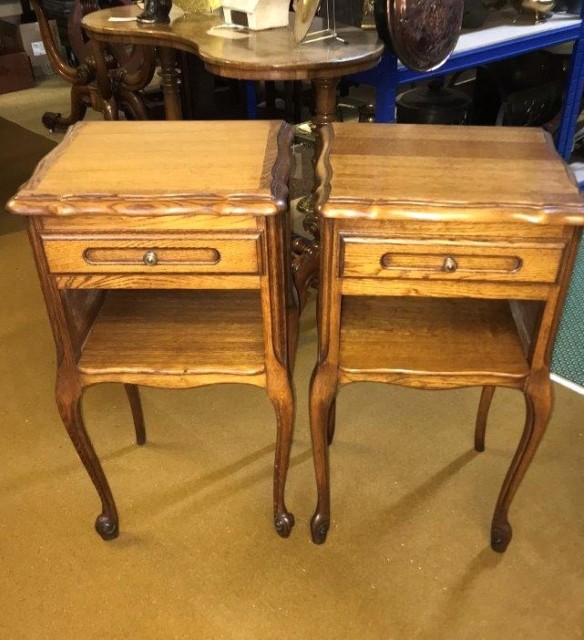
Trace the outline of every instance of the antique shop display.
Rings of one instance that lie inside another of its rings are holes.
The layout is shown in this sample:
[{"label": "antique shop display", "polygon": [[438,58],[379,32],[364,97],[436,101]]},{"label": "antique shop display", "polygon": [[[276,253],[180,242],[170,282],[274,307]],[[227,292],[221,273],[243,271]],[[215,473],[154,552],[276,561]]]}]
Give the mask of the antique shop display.
[{"label": "antique shop display", "polygon": [[511,6],[505,11],[491,11],[485,27],[478,32],[462,33],[454,54],[440,67],[432,71],[419,72],[398,64],[395,56],[385,55],[386,62],[378,67],[376,72],[350,79],[357,82],[367,81],[375,86],[377,97],[376,122],[393,122],[395,118],[395,100],[398,86],[475,68],[479,65],[515,56],[532,51],[571,42],[576,43],[569,61],[569,70],[564,94],[563,107],[556,139],[557,147],[564,158],[568,157],[572,146],[574,126],[578,117],[584,69],[584,46],[580,46],[584,33],[584,28],[580,16],[570,14],[554,15],[546,24],[533,28],[533,20],[521,20]]},{"label": "antique shop display", "polygon": [[293,430],[294,394],[291,380],[296,343],[298,311],[292,289],[290,259],[290,223],[287,202],[293,129],[282,122],[256,121],[243,126],[237,122],[94,122],[77,124],[58,147],[40,163],[31,179],[8,204],[10,212],[28,217],[29,233],[57,349],[56,399],[61,418],[102,502],[95,526],[100,536],[108,541],[119,534],[118,508],[87,432],[81,410],[84,388],[98,383],[113,382],[124,384],[134,419],[137,444],[144,444],[146,437],[138,385],[179,389],[219,383],[242,383],[265,388],[276,412],[275,455],[273,474],[273,518],[279,536],[288,536],[294,521],[283,500]]},{"label": "antique shop display", "polygon": [[392,49],[404,65],[418,71],[428,71],[442,65],[454,49],[458,39],[462,23],[464,0],[436,0],[432,2],[425,0],[375,0],[374,8],[376,25],[379,35],[386,45]]},{"label": "antique shop display", "polygon": [[[491,526],[491,548],[502,553],[513,536],[507,512],[543,436],[550,417],[553,391],[550,379],[550,357],[584,222],[584,201],[568,169],[555,150],[550,135],[536,129],[399,125],[388,126],[341,123],[323,127],[323,156],[317,167],[317,209],[321,216],[318,326],[319,338],[318,354],[310,389],[310,418],[319,502],[311,522],[313,541],[324,543],[330,525],[329,450],[335,430],[335,399],[340,386],[359,381],[382,382],[420,389],[449,389],[474,386],[482,387],[474,436],[475,451],[484,451],[487,416],[496,386],[520,390],[525,397],[526,417],[523,433],[498,497]],[[464,428],[453,414],[452,428]],[[430,423],[418,425],[420,429],[433,427]],[[342,526],[342,514],[337,515],[338,526]]]},{"label": "antique shop display", "polygon": [[[345,27],[338,32],[349,44],[331,47],[327,42],[317,42],[300,49],[291,36],[276,28],[238,35],[243,37],[235,39],[225,38],[208,34],[211,30],[222,25],[220,16],[207,14],[187,14],[168,25],[142,26],[133,21],[113,21],[109,18],[131,18],[137,14],[136,7],[116,7],[87,15],[82,23],[95,44],[96,56],[105,58],[107,47],[113,42],[123,41],[129,44],[140,44],[158,50],[167,119],[180,119],[182,115],[179,97],[179,80],[175,62],[175,49],[186,51],[199,56],[208,71],[218,76],[240,80],[311,80],[315,89],[315,122],[330,122],[335,117],[337,84],[342,76],[373,68],[382,57],[384,47],[374,31],[363,31],[353,27]],[[104,81],[104,90],[113,101],[111,91]]]},{"label": "antique shop display", "polygon": [[473,90],[473,114],[471,122],[477,124],[517,126],[545,126],[560,115],[570,56],[543,51],[536,51],[509,59],[478,67]]}]

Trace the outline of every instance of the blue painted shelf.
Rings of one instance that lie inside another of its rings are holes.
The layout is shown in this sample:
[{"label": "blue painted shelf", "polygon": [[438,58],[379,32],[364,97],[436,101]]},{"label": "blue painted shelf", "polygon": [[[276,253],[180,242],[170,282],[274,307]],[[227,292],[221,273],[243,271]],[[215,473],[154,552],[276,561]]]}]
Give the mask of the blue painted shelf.
[{"label": "blue painted shelf", "polygon": [[584,88],[584,24],[580,15],[556,14],[542,24],[526,24],[523,20],[514,22],[518,16],[512,9],[491,13],[485,27],[477,30],[462,32],[454,52],[445,64],[431,72],[419,73],[403,66],[390,51],[386,51],[379,65],[369,71],[351,76],[349,80],[372,85],[376,88],[376,118],[378,122],[393,122],[395,118],[395,105],[398,85],[427,79],[472,68],[498,60],[569,42],[574,42],[567,88],[564,99],[561,121],[556,140],[557,149],[566,160],[570,154],[582,92]]}]

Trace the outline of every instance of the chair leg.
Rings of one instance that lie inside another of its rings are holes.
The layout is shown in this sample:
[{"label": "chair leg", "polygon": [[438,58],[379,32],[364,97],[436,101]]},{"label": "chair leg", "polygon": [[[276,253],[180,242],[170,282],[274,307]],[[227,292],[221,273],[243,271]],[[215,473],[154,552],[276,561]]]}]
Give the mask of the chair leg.
[{"label": "chair leg", "polygon": [[289,536],[294,523],[294,517],[287,509],[285,503],[285,487],[287,474],[289,466],[290,455],[294,426],[295,403],[294,392],[291,379],[283,370],[279,374],[270,376],[267,391],[275,410],[277,423],[273,486],[274,518],[275,529],[279,536],[285,538]]},{"label": "chair leg", "polygon": [[137,386],[132,384],[123,384],[129,401],[135,428],[136,438],[136,443],[139,445],[144,445],[146,441],[146,436],[144,418],[139,391]]},{"label": "chair leg", "polygon": [[518,447],[506,476],[498,498],[492,522],[491,533],[491,547],[498,552],[504,552],[512,539],[512,528],[508,520],[508,512],[515,494],[534,456],[543,436],[550,418],[553,401],[553,390],[548,371],[543,369],[531,375],[527,383],[524,392],[526,404],[526,417],[524,430]]},{"label": "chair leg", "polygon": [[57,376],[56,396],[58,409],[70,438],[96,489],[102,504],[102,513],[96,518],[95,527],[100,536],[105,540],[110,540],[116,538],[119,532],[119,523],[115,503],[104,473],[86,430],[82,416],[81,405],[82,389],[75,375],[60,367]]},{"label": "chair leg", "polygon": [[476,420],[474,442],[474,447],[477,452],[483,452],[485,448],[485,435],[487,419],[489,410],[496,387],[494,386],[485,386],[482,390]]},{"label": "chair leg", "polygon": [[314,245],[306,241],[306,239],[296,236],[293,240],[293,249],[294,255],[292,265],[292,270],[293,278],[299,301],[301,313],[308,301],[309,290],[314,284],[319,272],[319,253],[314,249]]},{"label": "chair leg", "polygon": [[43,125],[52,133],[56,131],[64,131],[71,125],[84,119],[87,109],[87,103],[89,99],[89,90],[87,86],[81,85],[72,85],[70,97],[71,110],[69,116],[63,117],[61,113],[49,112],[45,112],[42,118]]},{"label": "chair leg", "polygon": [[143,101],[140,95],[136,92],[122,88],[120,91],[120,97],[121,107],[125,114],[127,119],[134,120],[148,120],[148,115]]},{"label": "chair leg", "polygon": [[330,525],[330,499],[329,476],[328,435],[331,411],[336,391],[336,380],[328,366],[324,364],[316,367],[313,374],[310,387],[309,401],[310,423],[318,500],[316,509],[311,521],[311,531],[313,543],[324,544]]}]

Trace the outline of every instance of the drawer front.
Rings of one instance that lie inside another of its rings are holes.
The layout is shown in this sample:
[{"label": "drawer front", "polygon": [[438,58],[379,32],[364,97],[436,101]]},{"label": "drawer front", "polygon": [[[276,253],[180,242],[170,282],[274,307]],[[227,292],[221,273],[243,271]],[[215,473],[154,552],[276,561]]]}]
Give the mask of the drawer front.
[{"label": "drawer front", "polygon": [[133,236],[124,238],[116,237],[43,236],[43,243],[51,273],[141,273],[145,274],[168,273],[220,273],[259,274],[259,233],[242,235],[214,236],[193,235],[187,238],[163,236],[141,238]]},{"label": "drawer front", "polygon": [[564,247],[562,240],[537,243],[510,243],[479,241],[446,241],[442,238],[436,241],[422,241],[353,237],[342,237],[341,242],[342,249],[341,262],[341,276],[345,278],[372,278],[510,282],[529,282],[552,283],[556,281]]}]

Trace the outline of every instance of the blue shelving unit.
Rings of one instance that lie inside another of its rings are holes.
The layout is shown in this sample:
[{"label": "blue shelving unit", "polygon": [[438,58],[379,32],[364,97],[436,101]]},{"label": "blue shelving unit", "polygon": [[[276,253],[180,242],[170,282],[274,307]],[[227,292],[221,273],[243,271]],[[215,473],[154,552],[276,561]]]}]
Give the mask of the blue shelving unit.
[{"label": "blue shelving unit", "polygon": [[581,16],[565,14],[555,14],[543,24],[512,23],[517,14],[512,10],[493,12],[484,28],[462,33],[455,50],[446,63],[434,71],[419,73],[403,66],[390,51],[386,51],[379,65],[369,71],[351,76],[349,80],[372,85],[376,88],[376,121],[381,122],[393,122],[395,118],[395,105],[398,85],[441,76],[529,52],[573,41],[574,45],[568,78],[568,83],[563,105],[561,121],[556,140],[557,149],[566,160],[570,155],[584,82],[584,23]]}]

